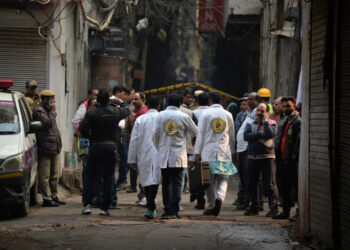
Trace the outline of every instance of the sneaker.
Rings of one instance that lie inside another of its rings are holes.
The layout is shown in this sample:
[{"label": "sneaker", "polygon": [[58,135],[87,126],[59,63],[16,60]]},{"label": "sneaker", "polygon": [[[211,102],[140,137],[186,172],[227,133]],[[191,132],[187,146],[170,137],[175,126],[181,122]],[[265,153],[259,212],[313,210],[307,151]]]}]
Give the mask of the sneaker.
[{"label": "sneaker", "polygon": [[61,204],[54,202],[56,201],[50,200],[43,200],[43,202],[42,206],[45,207],[57,207]]},{"label": "sneaker", "polygon": [[136,190],[138,189],[129,187],[126,192],[129,193],[135,193],[138,191]]},{"label": "sneaker", "polygon": [[195,209],[202,210],[206,209],[205,208],[205,204],[203,203],[197,203],[197,206],[196,204]]},{"label": "sneaker", "polygon": [[66,202],[61,201],[57,198],[59,197],[56,197],[52,199],[52,200],[60,205],[66,205]]},{"label": "sneaker", "polygon": [[258,215],[259,214],[259,210],[255,208],[249,207],[244,214],[244,215],[249,216],[254,215]]},{"label": "sneaker", "polygon": [[172,215],[171,214],[170,219],[181,219],[181,216],[177,213],[176,213]]},{"label": "sneaker", "polygon": [[146,197],[144,197],[140,199],[137,203],[139,206],[146,206],[147,205],[147,201]]},{"label": "sneaker", "polygon": [[212,209],[208,209],[203,212],[203,215],[211,216],[215,216],[216,212],[215,214],[215,209],[214,208]]},{"label": "sneaker", "polygon": [[119,184],[116,188],[116,191],[121,191],[127,189],[127,184],[125,183],[121,183],[123,184]]},{"label": "sneaker", "polygon": [[166,212],[165,212],[161,215],[161,219],[163,220],[167,220],[170,219],[171,216]]},{"label": "sneaker", "polygon": [[108,210],[101,209],[99,215],[104,216],[109,216],[110,215],[108,211]]},{"label": "sneaker", "polygon": [[217,216],[218,216],[218,215],[220,212],[222,204],[222,200],[219,198],[220,199],[216,199],[215,204],[214,210],[215,212],[215,214],[213,215]]},{"label": "sneaker", "polygon": [[91,213],[91,205],[87,205],[83,208],[82,213],[84,215],[90,215]]},{"label": "sneaker", "polygon": [[183,193],[187,193],[185,194],[189,193],[190,193],[190,192],[189,188],[185,186],[183,190]]},{"label": "sneaker", "polygon": [[290,215],[286,213],[282,212],[272,217],[274,219],[288,219]]},{"label": "sneaker", "polygon": [[120,205],[118,204],[111,204],[109,207],[109,209],[121,209]]},{"label": "sneaker", "polygon": [[249,206],[243,203],[237,205],[237,210],[246,210],[248,207]]},{"label": "sneaker", "polygon": [[277,215],[278,214],[278,210],[276,209],[272,210],[271,210],[264,216],[267,217],[273,217]]},{"label": "sneaker", "polygon": [[147,209],[145,209],[144,214],[145,217],[149,219],[155,219],[156,217],[156,211],[151,211]]}]

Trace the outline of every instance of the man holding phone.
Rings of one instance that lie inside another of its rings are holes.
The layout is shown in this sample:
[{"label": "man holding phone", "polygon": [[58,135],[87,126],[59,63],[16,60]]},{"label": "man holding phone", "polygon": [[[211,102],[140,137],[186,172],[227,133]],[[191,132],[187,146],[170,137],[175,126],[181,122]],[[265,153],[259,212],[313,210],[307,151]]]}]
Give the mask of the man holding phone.
[{"label": "man holding phone", "polygon": [[40,189],[42,194],[44,207],[56,207],[60,205],[65,205],[66,203],[59,200],[57,196],[57,189],[59,177],[58,173],[59,171],[59,155],[62,147],[61,136],[56,121],[56,108],[55,93],[51,90],[44,90],[40,93],[41,99],[41,104],[36,107],[33,113],[33,120],[41,121],[44,129],[36,133],[38,150],[38,159],[39,181]]}]

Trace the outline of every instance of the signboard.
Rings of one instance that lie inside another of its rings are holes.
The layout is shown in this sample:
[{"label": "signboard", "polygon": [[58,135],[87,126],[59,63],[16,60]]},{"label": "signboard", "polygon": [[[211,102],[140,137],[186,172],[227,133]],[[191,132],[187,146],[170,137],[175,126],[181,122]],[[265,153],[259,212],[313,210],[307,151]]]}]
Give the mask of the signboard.
[{"label": "signboard", "polygon": [[200,0],[199,3],[199,32],[218,32],[219,30],[223,30],[224,24],[223,26],[224,10],[224,0]]}]

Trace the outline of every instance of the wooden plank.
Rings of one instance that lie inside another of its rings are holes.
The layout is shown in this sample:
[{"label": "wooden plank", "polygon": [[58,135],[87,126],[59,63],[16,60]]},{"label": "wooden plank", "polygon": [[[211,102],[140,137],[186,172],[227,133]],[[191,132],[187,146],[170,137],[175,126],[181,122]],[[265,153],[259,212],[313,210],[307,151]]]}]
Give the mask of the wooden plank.
[{"label": "wooden plank", "polygon": [[[310,151],[310,167],[312,163],[312,162],[316,160],[317,159],[323,160],[326,164],[326,161],[329,165],[329,156],[328,154],[316,151]],[[317,168],[322,168],[322,166],[315,165],[314,167]]]},{"label": "wooden plank", "polygon": [[324,181],[325,182],[331,183],[330,182],[330,175],[325,173],[326,172],[320,171],[311,171],[310,169],[310,177],[319,179]]},{"label": "wooden plank", "polygon": [[[328,157],[324,157],[324,159],[320,158],[317,158],[313,160],[311,165],[310,166],[310,171],[321,171],[314,168],[315,165],[327,168],[329,169],[329,159]],[[324,169],[320,170],[323,172],[324,172]]]},{"label": "wooden plank", "polygon": [[310,126],[310,132],[325,133],[327,133],[329,130],[329,128],[325,126]]},{"label": "wooden plank", "polygon": [[310,145],[317,145],[324,146],[328,146],[329,142],[327,139],[310,139]]},{"label": "wooden plank", "polygon": [[312,195],[312,197],[310,194],[310,203],[314,204],[315,205],[317,204],[318,205],[325,208],[326,209],[332,209],[331,203],[331,199],[326,199],[324,198],[327,197],[331,198],[329,197],[331,196],[320,197]]},{"label": "wooden plank", "polygon": [[314,114],[310,114],[310,120],[321,119],[328,120],[329,115],[327,114],[329,113],[312,113]]},{"label": "wooden plank", "polygon": [[328,90],[327,92],[322,90],[318,90],[318,92],[317,89],[316,89],[310,93],[310,100],[314,101],[315,100],[323,100],[325,103],[326,105],[328,102]]},{"label": "wooden plank", "polygon": [[311,127],[312,126],[327,126],[329,125],[329,121],[325,119],[313,119],[309,121]]},{"label": "wooden plank", "polygon": [[[324,163],[321,165],[311,164],[310,162],[310,171],[319,171],[330,175],[330,170],[329,161],[325,161],[324,159]],[[311,157],[310,160],[311,162]],[[329,165],[324,165],[327,164]]]},{"label": "wooden plank", "polygon": [[329,194],[318,192],[312,192],[314,193],[310,193],[310,198],[313,197],[316,199],[323,200],[329,202],[331,201],[331,195]]},{"label": "wooden plank", "polygon": [[328,148],[323,146],[311,145],[310,146],[310,151],[314,152],[327,153],[328,155]]}]

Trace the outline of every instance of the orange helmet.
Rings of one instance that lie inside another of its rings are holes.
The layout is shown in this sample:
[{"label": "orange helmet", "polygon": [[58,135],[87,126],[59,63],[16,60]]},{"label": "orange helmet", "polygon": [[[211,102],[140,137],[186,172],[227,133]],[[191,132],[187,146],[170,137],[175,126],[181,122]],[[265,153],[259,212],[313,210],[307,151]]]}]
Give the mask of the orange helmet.
[{"label": "orange helmet", "polygon": [[269,89],[265,88],[260,88],[257,93],[258,93],[259,97],[271,97],[271,93],[270,93]]}]

